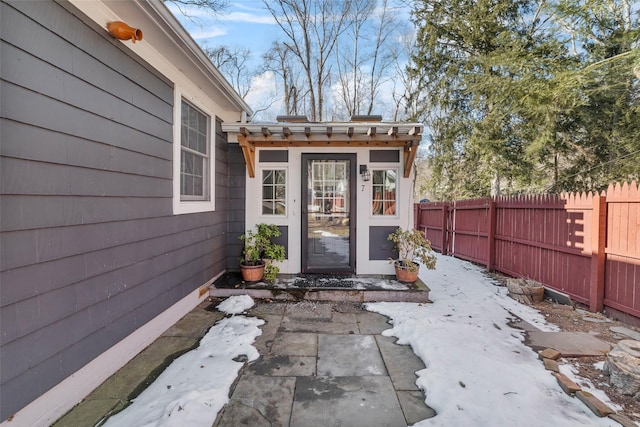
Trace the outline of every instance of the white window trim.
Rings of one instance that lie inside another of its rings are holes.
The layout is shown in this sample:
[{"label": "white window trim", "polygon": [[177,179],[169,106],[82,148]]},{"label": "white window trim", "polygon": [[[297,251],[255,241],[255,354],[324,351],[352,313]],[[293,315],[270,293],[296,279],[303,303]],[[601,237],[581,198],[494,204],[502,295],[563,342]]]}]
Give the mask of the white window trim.
[{"label": "white window trim", "polygon": [[290,189],[290,176],[288,163],[272,162],[274,163],[262,163],[259,169],[259,174],[257,177],[259,180],[259,202],[262,203],[262,181],[263,171],[268,170],[284,170],[286,175],[285,184],[285,215],[263,214],[262,211],[262,207],[260,204],[259,210],[260,214],[259,215],[260,218],[280,218],[284,219],[289,217],[289,207],[290,203],[289,199]]},{"label": "white window trim", "polygon": [[[183,214],[205,212],[215,210],[215,152],[216,116],[212,111],[200,102],[187,94],[176,88],[174,88],[173,133],[173,214]],[[209,168],[208,172],[209,200],[181,200],[180,187],[181,173],[180,169],[181,165],[181,105],[183,99],[199,109],[204,113],[209,116],[210,124],[209,147]]]},{"label": "white window trim", "polygon": [[[383,163],[377,163],[374,165],[369,164],[369,169],[371,173],[371,184],[369,187],[368,202],[368,215],[371,221],[378,221],[386,219],[394,219],[399,218],[399,210],[401,185],[400,166],[396,163],[391,163],[387,164]],[[394,215],[374,215],[371,208],[371,204],[373,200],[373,170],[395,170],[396,174],[396,209]]]}]

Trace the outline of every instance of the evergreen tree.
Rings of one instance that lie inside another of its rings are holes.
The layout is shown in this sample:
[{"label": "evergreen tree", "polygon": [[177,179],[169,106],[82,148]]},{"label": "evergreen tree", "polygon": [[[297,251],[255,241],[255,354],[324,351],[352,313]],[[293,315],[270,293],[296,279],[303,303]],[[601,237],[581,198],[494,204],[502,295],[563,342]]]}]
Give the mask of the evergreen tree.
[{"label": "evergreen tree", "polygon": [[409,72],[421,80],[420,90],[413,101],[424,107],[414,119],[423,119],[429,134],[430,149],[429,156],[433,170],[431,192],[439,198],[456,198],[525,191],[570,190],[586,190],[604,188],[610,181],[637,179],[640,172],[639,103],[639,82],[632,69],[638,64],[638,19],[627,2],[621,1],[591,1],[583,3],[572,0],[548,2],[486,0],[457,2],[446,0],[441,2],[425,0],[416,2],[413,17],[418,30],[417,48]]}]

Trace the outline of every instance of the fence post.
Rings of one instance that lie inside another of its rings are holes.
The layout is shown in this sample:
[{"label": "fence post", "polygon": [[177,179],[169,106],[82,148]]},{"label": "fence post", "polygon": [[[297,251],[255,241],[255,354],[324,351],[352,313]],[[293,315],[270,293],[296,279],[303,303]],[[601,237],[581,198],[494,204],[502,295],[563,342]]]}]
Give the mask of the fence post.
[{"label": "fence post", "polygon": [[591,246],[591,274],[589,296],[589,309],[594,312],[599,312],[603,311],[604,290],[605,256],[607,208],[606,197],[598,195],[593,197],[592,225]]},{"label": "fence post", "polygon": [[448,216],[448,204],[443,202],[442,209],[442,230],[441,255],[447,255],[447,236],[448,232],[447,228]]},{"label": "fence post", "polygon": [[494,270],[495,260],[495,245],[496,223],[496,201],[492,197],[489,201],[489,218],[488,241],[488,256],[486,269],[490,272]]},{"label": "fence post", "polygon": [[418,204],[414,203],[413,210],[414,210],[413,215],[414,213],[413,219],[414,225],[413,229],[418,230],[420,225],[420,219],[421,211],[420,207],[422,207]]}]

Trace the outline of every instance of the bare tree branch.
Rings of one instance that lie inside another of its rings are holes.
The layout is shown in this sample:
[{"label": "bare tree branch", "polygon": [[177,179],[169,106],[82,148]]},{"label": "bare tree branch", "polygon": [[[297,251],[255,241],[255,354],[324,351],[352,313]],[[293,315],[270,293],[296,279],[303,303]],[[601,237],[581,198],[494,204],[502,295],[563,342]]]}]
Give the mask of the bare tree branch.
[{"label": "bare tree branch", "polygon": [[182,15],[192,20],[197,19],[189,9],[198,9],[210,12],[215,15],[219,15],[225,13],[228,9],[230,5],[230,0],[162,0],[165,2],[174,4],[178,9]]}]

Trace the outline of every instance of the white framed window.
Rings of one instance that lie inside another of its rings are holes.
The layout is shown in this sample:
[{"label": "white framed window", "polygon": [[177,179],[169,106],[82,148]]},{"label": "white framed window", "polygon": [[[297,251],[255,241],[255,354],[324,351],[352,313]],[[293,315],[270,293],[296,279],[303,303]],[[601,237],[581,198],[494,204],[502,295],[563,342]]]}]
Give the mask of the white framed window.
[{"label": "white framed window", "polygon": [[397,185],[398,169],[386,168],[384,169],[372,169],[372,189],[371,212],[373,216],[397,216]]},{"label": "white framed window", "polygon": [[261,189],[262,194],[261,199],[261,216],[287,216],[287,168],[270,168],[261,170],[261,176],[262,180]]},{"label": "white framed window", "polygon": [[210,198],[208,178],[210,162],[210,149],[209,144],[210,136],[210,118],[188,102],[181,100],[181,135],[180,142],[181,148],[180,165],[180,196],[182,201],[191,200],[206,200]]},{"label": "white framed window", "polygon": [[198,105],[193,99],[188,99],[176,90],[174,109],[173,178],[173,207],[174,214],[178,214],[211,211],[215,209],[214,178],[214,146],[215,141],[212,114],[208,113],[205,107]]}]

